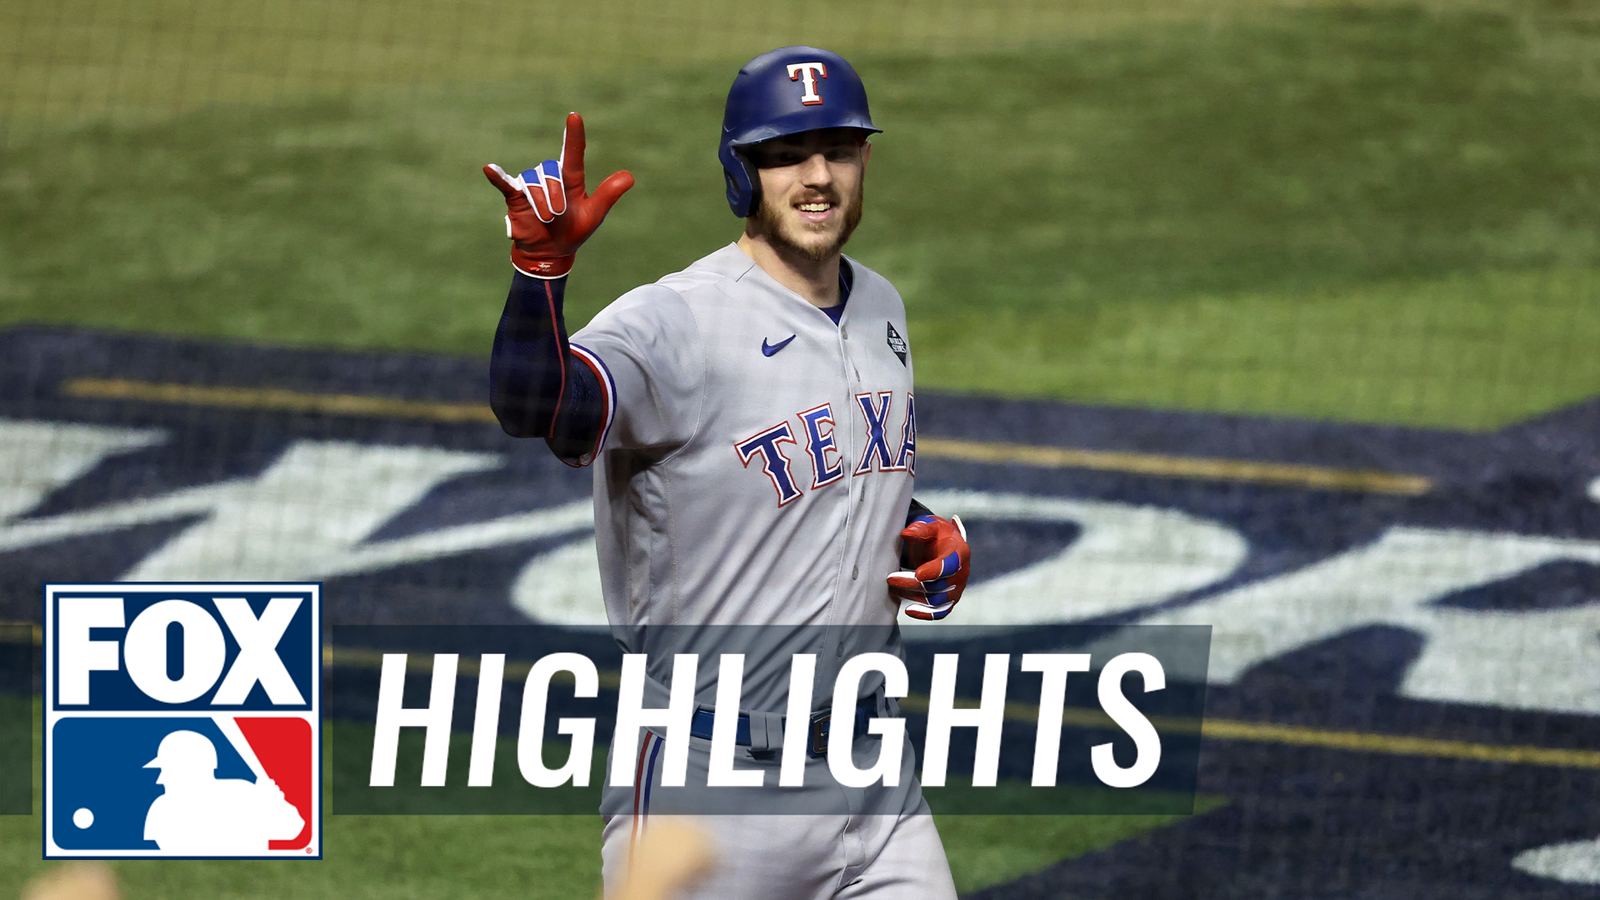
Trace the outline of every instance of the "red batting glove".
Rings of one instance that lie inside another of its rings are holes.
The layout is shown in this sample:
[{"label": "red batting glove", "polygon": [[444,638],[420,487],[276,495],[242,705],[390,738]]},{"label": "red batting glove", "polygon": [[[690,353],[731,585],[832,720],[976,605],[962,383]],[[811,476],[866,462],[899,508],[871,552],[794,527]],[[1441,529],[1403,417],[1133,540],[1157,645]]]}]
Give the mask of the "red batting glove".
[{"label": "red batting glove", "polygon": [[493,163],[484,167],[485,175],[505,197],[507,205],[507,233],[514,243],[511,255],[514,266],[528,276],[547,279],[563,277],[571,270],[578,248],[595,232],[617,199],[634,185],[634,178],[627,170],[614,173],[601,182],[593,196],[586,194],[584,168],[585,131],[581,116],[574,111],[567,116],[561,160],[549,160],[514,177]]},{"label": "red batting glove", "polygon": [[929,621],[943,619],[960,599],[970,575],[970,551],[964,526],[957,515],[948,520],[924,514],[902,530],[906,556],[915,569],[891,574],[887,579],[891,595],[907,602],[901,608],[910,617]]}]

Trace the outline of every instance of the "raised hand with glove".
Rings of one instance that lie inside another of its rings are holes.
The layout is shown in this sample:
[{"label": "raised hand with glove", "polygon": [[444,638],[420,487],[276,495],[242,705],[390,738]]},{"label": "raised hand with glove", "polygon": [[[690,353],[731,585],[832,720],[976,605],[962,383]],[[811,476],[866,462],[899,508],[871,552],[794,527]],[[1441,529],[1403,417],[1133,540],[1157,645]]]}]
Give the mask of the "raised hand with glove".
[{"label": "raised hand with glove", "polygon": [[578,248],[595,232],[617,199],[635,184],[633,176],[627,171],[616,172],[604,179],[592,196],[586,193],[584,165],[585,133],[582,117],[575,112],[568,114],[560,159],[547,161],[512,177],[496,164],[485,165],[484,174],[505,197],[507,234],[513,240],[512,261],[517,270],[535,278],[550,279],[563,277],[571,270]]},{"label": "raised hand with glove", "polygon": [[484,174],[505,198],[507,234],[513,241],[511,259],[516,269],[494,342],[490,363],[490,405],[506,433],[518,437],[545,437],[558,456],[574,464],[585,464],[597,450],[609,409],[598,371],[575,358],[566,331],[563,310],[565,284],[580,245],[593,234],[620,196],[635,184],[632,175],[624,170],[605,178],[592,197],[586,193],[584,165],[585,135],[583,119],[575,112],[567,116],[561,156],[512,177],[497,165],[485,165]]},{"label": "raised hand with glove", "polygon": [[932,621],[944,618],[960,599],[969,578],[970,551],[964,526],[958,515],[945,520],[928,512],[918,516],[900,532],[904,545],[902,560],[912,569],[891,574],[887,580],[891,594],[902,601],[901,610],[911,618]]}]

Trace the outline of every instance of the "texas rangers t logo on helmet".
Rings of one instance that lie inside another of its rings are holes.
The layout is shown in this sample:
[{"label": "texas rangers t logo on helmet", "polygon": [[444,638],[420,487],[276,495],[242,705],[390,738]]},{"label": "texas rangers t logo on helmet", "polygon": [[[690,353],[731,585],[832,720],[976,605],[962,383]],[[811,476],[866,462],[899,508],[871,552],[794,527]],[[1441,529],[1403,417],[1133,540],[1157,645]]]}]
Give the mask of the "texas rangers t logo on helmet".
[{"label": "texas rangers t logo on helmet", "polygon": [[828,78],[826,63],[819,61],[793,63],[786,66],[790,81],[803,80],[805,91],[801,99],[802,105],[821,105],[823,100],[817,92],[817,77]]}]

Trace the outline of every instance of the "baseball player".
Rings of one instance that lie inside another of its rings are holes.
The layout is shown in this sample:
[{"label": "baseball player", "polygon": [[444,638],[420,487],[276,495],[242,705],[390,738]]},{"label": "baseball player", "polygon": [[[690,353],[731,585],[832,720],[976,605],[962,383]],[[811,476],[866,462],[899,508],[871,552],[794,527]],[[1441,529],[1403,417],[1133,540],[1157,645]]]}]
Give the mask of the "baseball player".
[{"label": "baseball player", "polygon": [[161,769],[157,781],[166,791],[154,799],[145,817],[144,838],[155,842],[163,850],[201,855],[255,853],[266,852],[271,839],[291,839],[300,833],[306,823],[272,780],[216,779],[217,753],[209,738],[195,731],[176,730],[163,737],[156,757],[144,767]]},{"label": "baseball player", "polygon": [[[739,71],[728,96],[719,149],[731,209],[745,224],[737,241],[658,281],[626,293],[568,340],[561,312],[565,284],[578,249],[634,180],[627,171],[613,174],[586,193],[583,120],[568,115],[561,157],[514,176],[491,164],[484,173],[505,197],[515,276],[495,339],[491,368],[492,407],[511,436],[544,437],[557,456],[575,466],[595,465],[596,538],[607,614],[624,649],[639,653],[640,627],[744,625],[810,627],[821,686],[850,654],[900,650],[896,612],[931,621],[949,614],[967,582],[969,552],[961,522],[937,517],[912,499],[916,443],[913,367],[902,300],[886,279],[840,252],[860,220],[873,125],[861,79],[843,57],[803,45],[756,56]],[[873,815],[722,815],[704,819],[720,865],[696,897],[954,897],[954,888],[937,832],[913,776],[909,743],[897,787],[883,787],[865,801]],[[774,753],[783,739],[786,654],[747,656],[736,762],[741,768],[768,769],[761,791],[780,801]],[[649,814],[677,813],[659,783],[661,735],[647,731],[630,766],[639,776],[625,798],[608,793],[603,860],[608,887],[613,887]],[[879,752],[864,723],[898,713],[879,680],[864,680],[855,723],[828,723],[829,690],[815,691],[811,749],[825,751],[830,730],[853,728],[855,752],[870,762]],[[712,719],[708,706],[695,713],[690,768],[703,771]],[[665,707],[667,674],[653,650],[645,697]],[[697,700],[714,698],[716,669],[699,672]]]}]

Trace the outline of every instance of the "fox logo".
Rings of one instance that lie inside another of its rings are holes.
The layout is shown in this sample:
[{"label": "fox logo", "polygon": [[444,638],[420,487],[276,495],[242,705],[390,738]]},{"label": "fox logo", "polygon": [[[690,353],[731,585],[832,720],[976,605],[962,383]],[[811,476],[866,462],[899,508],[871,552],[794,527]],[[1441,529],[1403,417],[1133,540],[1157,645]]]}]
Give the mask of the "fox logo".
[{"label": "fox logo", "polygon": [[46,586],[45,857],[319,857],[320,586],[313,584],[236,584],[214,585],[110,583]]}]

